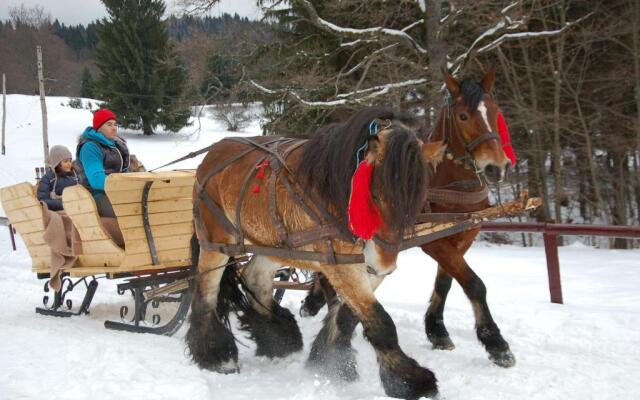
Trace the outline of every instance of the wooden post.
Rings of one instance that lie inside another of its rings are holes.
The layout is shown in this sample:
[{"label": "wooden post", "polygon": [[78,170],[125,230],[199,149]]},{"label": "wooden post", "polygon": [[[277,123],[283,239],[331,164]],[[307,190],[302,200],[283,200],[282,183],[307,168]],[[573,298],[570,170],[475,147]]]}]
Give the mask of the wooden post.
[{"label": "wooden post", "polygon": [[5,156],[5,152],[6,120],[6,80],[4,72],[2,75],[2,86],[3,98],[2,129],[2,133],[1,154]]},{"label": "wooden post", "polygon": [[552,303],[563,304],[561,282],[559,266],[558,247],[558,234],[549,234],[544,231],[543,236],[547,265],[548,278],[549,284],[550,298]]},{"label": "wooden post", "polygon": [[37,63],[38,73],[39,87],[42,116],[43,138],[43,143],[44,157],[45,165],[49,165],[48,155],[49,151],[48,138],[47,112],[45,99],[44,76],[43,71],[42,54],[42,50],[41,46],[37,46]]}]

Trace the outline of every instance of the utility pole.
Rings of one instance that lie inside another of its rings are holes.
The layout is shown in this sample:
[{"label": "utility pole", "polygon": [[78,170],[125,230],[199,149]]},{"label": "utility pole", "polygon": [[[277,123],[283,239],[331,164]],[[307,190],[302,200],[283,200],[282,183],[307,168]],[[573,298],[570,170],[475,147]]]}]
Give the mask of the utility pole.
[{"label": "utility pole", "polygon": [[38,73],[39,87],[42,116],[43,139],[43,143],[44,157],[45,165],[49,165],[48,155],[49,151],[48,138],[47,112],[45,99],[44,76],[43,71],[42,54],[42,50],[41,46],[37,46],[37,63]]},{"label": "utility pole", "polygon": [[5,156],[5,135],[6,135],[5,131],[6,125],[6,80],[4,72],[2,75],[2,84],[3,102],[2,125],[2,133],[1,154]]}]

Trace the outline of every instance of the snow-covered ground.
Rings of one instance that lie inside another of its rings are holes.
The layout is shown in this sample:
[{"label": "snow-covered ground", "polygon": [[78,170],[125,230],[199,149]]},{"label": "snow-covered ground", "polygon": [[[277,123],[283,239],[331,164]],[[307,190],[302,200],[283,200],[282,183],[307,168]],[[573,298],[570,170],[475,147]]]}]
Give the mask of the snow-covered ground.
[{"label": "snow-covered ground", "polygon": [[[517,358],[517,365],[509,370],[494,366],[474,336],[472,311],[459,286],[453,285],[444,316],[456,349],[450,352],[433,351],[427,343],[422,320],[435,274],[435,263],[415,248],[401,254],[398,269],[380,287],[378,295],[397,325],[401,345],[407,353],[437,374],[442,399],[554,399],[637,399],[640,366],[640,251],[597,250],[577,244],[559,249],[565,305],[549,304],[544,252],[542,247],[525,248],[478,243],[468,252],[467,261],[484,280],[492,313]],[[36,315],[33,309],[41,303],[43,283],[31,273],[28,252],[18,237],[18,251],[12,252],[6,228],[0,226],[0,399],[225,399],[361,399],[384,398],[374,353],[358,329],[353,342],[358,354],[360,380],[351,384],[326,379],[303,368],[310,344],[319,329],[324,312],[312,319],[299,319],[305,342],[305,351],[280,360],[253,357],[254,343],[239,335],[241,374],[221,375],[198,369],[185,354],[185,326],[171,338],[104,330],[103,321],[117,318],[121,306],[132,302],[115,292],[116,282],[101,280],[89,315],[65,319]],[[9,95],[7,115],[7,156],[0,156],[0,187],[34,178],[33,167],[43,163],[38,97]],[[148,138],[131,132],[126,135],[130,147],[150,169],[229,135],[219,123],[203,117],[201,131],[193,134],[195,127],[185,128],[181,133]],[[91,120],[90,111],[59,106],[66,98],[49,98],[49,144],[64,144],[73,150],[77,136]],[[289,291],[282,302],[297,312],[303,294]],[[257,122],[244,134],[259,134]],[[179,165],[184,168],[197,166],[198,159]]]}]

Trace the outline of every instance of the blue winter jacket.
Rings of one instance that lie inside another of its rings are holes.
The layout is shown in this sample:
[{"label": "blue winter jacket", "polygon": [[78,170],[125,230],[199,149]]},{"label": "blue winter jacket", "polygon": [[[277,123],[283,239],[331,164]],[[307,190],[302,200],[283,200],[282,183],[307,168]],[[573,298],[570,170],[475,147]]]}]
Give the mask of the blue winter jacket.
[{"label": "blue winter jacket", "polygon": [[125,141],[119,137],[117,142],[109,139],[101,133],[91,127],[87,127],[80,138],[77,153],[77,159],[80,166],[79,170],[80,180],[82,184],[88,185],[94,194],[98,191],[104,191],[104,186],[107,175],[114,172],[124,172],[128,171],[129,161],[129,154]]},{"label": "blue winter jacket", "polygon": [[37,192],[37,196],[38,200],[45,202],[50,210],[59,211],[63,209],[63,205],[60,197],[64,189],[64,188],[78,184],[78,179],[74,171],[64,174],[56,174],[53,170],[49,169],[41,179],[38,185]]}]

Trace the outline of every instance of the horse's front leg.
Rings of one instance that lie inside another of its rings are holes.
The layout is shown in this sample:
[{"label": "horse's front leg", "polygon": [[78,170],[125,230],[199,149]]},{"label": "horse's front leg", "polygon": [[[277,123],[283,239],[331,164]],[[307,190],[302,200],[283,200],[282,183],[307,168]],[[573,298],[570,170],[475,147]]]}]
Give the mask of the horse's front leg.
[{"label": "horse's front leg", "polygon": [[238,350],[233,336],[226,323],[228,316],[223,314],[218,306],[219,302],[220,284],[225,268],[219,268],[227,262],[229,256],[213,251],[207,251],[202,248],[198,262],[198,276],[191,306],[190,323],[186,338],[189,352],[195,363],[202,368],[224,373],[238,372],[237,362],[238,358]]},{"label": "horse's front leg", "polygon": [[447,350],[453,350],[455,346],[451,339],[444,323],[444,310],[446,299],[452,283],[452,277],[438,264],[438,269],[434,284],[434,288],[431,296],[429,305],[425,315],[425,330],[429,341],[431,342],[434,349]]},{"label": "horse's front leg", "polygon": [[375,297],[369,275],[364,264],[351,265],[327,266],[323,271],[338,293],[364,326],[363,334],[375,349],[379,365],[380,378],[388,396],[410,399],[432,396],[437,393],[436,379],[433,373],[429,370],[420,366],[416,361],[406,355],[399,346],[396,328],[391,318]]},{"label": "horse's front leg", "polygon": [[[452,279],[451,275],[438,263],[438,269],[434,284],[434,288],[430,300],[429,306],[425,315],[425,330],[429,341],[431,342],[434,349],[447,350],[451,350],[456,347],[450,338],[444,322],[444,310],[447,297],[451,287]],[[470,230],[456,235],[438,240],[427,246],[423,246],[423,251],[430,255],[433,248],[437,248],[441,242],[448,242],[455,247],[457,252],[462,255],[469,249],[478,233]]]},{"label": "horse's front leg", "polygon": [[[347,381],[352,381],[358,379],[357,366],[354,351],[350,343],[356,327],[360,321],[348,305],[342,302],[323,274],[318,273],[316,279],[322,279],[331,290],[332,295],[329,297],[328,312],[323,322],[323,327],[316,337],[313,343],[307,365],[316,368],[323,369],[328,374]],[[385,276],[377,276],[369,274],[370,285],[374,291],[383,280]]]},{"label": "horse's front leg", "polygon": [[[457,248],[451,240],[443,240],[424,245],[422,249],[436,260],[441,268],[454,278],[460,284],[471,303],[475,318],[475,325],[477,337],[484,346],[489,354],[489,358],[497,365],[504,367],[510,367],[515,365],[515,358],[511,351],[507,342],[502,336],[498,327],[491,315],[486,299],[486,287],[482,281],[467,264],[463,256],[466,249]],[[446,277],[439,273],[436,279],[436,285],[440,276],[446,284]],[[444,301],[445,295],[442,300],[442,307],[444,307]],[[448,288],[442,292],[448,292]],[[425,321],[429,317],[428,312]]]},{"label": "horse's front leg", "polygon": [[239,318],[243,329],[249,331],[252,339],[257,343],[256,356],[284,357],[303,348],[302,334],[294,317],[289,310],[280,306],[273,298],[273,284],[274,274],[281,264],[271,261],[268,257],[254,255],[245,268],[242,275],[250,307]]},{"label": "horse's front leg", "polygon": [[357,366],[354,349],[351,346],[351,340],[354,332],[359,320],[350,308],[342,303],[338,297],[334,297],[328,304],[328,311],[323,321],[323,326],[312,344],[310,354],[307,362],[307,366],[322,370],[326,375],[333,376],[348,381],[352,381],[358,379]]}]

